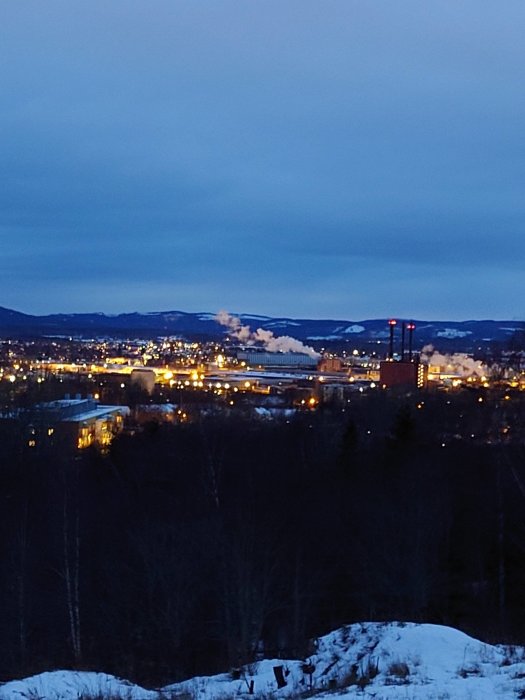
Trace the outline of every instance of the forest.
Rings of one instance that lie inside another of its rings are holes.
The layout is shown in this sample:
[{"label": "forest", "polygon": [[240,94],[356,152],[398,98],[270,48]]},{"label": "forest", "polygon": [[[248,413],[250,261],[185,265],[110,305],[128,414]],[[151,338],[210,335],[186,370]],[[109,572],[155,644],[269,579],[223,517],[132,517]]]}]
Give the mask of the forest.
[{"label": "forest", "polygon": [[[97,669],[152,685],[237,667],[260,656],[308,658],[310,639],[349,622],[371,620],[408,620],[450,624],[487,641],[525,643],[525,463],[521,442],[497,438],[497,402],[481,404],[468,392],[446,395],[408,397],[383,394],[360,397],[344,409],[327,405],[283,421],[259,421],[221,410],[184,425],[147,425],[143,431],[118,436],[106,453],[95,448],[72,454],[55,445],[47,450],[28,450],[10,426],[0,425],[0,619],[0,678],[4,680],[55,668]],[[492,438],[465,440],[457,432],[460,418],[464,432]],[[516,423],[523,411],[516,407]]]}]

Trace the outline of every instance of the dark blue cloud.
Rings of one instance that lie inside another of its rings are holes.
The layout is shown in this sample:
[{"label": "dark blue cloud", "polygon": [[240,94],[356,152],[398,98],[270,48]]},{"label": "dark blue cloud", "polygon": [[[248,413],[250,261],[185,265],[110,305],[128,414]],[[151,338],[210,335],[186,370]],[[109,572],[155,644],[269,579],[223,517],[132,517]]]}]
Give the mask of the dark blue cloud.
[{"label": "dark blue cloud", "polygon": [[525,220],[522,124],[525,116],[522,69],[525,51],[521,35],[525,5],[512,0],[502,9],[492,2],[362,2],[342,0],[249,3],[160,1],[30,2],[0,7],[4,39],[0,51],[0,228],[3,262],[0,303],[29,311],[244,308],[257,313],[360,317],[397,313],[422,317],[523,317]]}]

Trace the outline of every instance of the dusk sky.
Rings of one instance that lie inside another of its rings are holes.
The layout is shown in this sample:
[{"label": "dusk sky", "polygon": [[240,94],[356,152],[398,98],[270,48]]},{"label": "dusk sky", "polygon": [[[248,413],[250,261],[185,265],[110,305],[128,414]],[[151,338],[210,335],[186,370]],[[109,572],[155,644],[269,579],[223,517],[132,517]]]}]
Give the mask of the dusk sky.
[{"label": "dusk sky", "polygon": [[228,310],[282,316],[359,319],[393,315],[428,319],[525,318],[525,2],[472,0],[233,0],[88,0],[8,0],[0,4],[0,145],[1,305],[29,313],[92,311]]}]

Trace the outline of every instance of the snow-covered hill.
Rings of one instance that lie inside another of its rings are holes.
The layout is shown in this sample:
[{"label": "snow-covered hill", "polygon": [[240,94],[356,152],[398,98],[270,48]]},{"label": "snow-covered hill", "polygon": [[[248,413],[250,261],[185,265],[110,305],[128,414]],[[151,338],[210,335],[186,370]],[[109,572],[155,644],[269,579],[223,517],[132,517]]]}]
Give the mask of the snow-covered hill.
[{"label": "snow-covered hill", "polygon": [[[39,316],[24,314],[0,307],[0,338],[12,335],[67,335],[89,337],[106,336],[139,337],[152,337],[156,335],[176,335],[188,338],[201,338],[221,340],[231,330],[220,323],[214,313],[205,312],[193,313],[174,310],[162,312],[109,314],[98,313],[58,314]],[[371,319],[358,321],[325,319],[275,318],[250,314],[237,314],[239,324],[248,326],[254,331],[261,328],[277,335],[292,336],[303,342],[323,344],[328,341],[363,345],[387,342],[389,335],[388,319]],[[415,343],[418,348],[430,343],[449,350],[469,351],[495,341],[505,344],[518,333],[525,331],[525,325],[519,322],[486,320],[454,321],[427,321],[415,319],[416,328]],[[395,343],[399,342],[400,330],[399,326]]]},{"label": "snow-covered hill", "polygon": [[[229,698],[284,698],[334,695],[343,698],[373,698],[380,700],[514,700],[525,697],[525,649],[520,647],[492,646],[476,640],[457,630],[439,625],[404,623],[362,623],[346,626],[317,640],[312,655],[304,660],[263,660],[244,667],[239,673],[195,678],[157,690],[147,690],[105,674],[64,671],[51,672],[18,681],[9,682],[0,687],[0,700],[76,700],[93,697],[126,698],[130,700],[159,700],[163,698],[218,700]],[[286,685],[278,689],[277,679],[281,674]]]}]

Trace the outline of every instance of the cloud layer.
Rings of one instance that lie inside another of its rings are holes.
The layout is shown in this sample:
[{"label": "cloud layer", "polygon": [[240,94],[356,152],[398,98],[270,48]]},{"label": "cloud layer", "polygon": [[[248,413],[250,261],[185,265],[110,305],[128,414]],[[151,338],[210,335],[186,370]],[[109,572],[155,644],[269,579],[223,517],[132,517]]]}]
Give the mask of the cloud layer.
[{"label": "cloud layer", "polygon": [[0,9],[4,38],[0,51],[4,71],[0,76],[0,230],[4,264],[0,287],[2,304],[30,312],[89,310],[214,309],[217,305],[268,314],[357,318],[392,315],[451,318],[524,317],[525,210],[523,183],[525,96],[522,86],[524,4],[513,0],[502,7],[484,0],[437,3],[341,0],[250,3],[114,0],[29,2],[5,4]]}]

